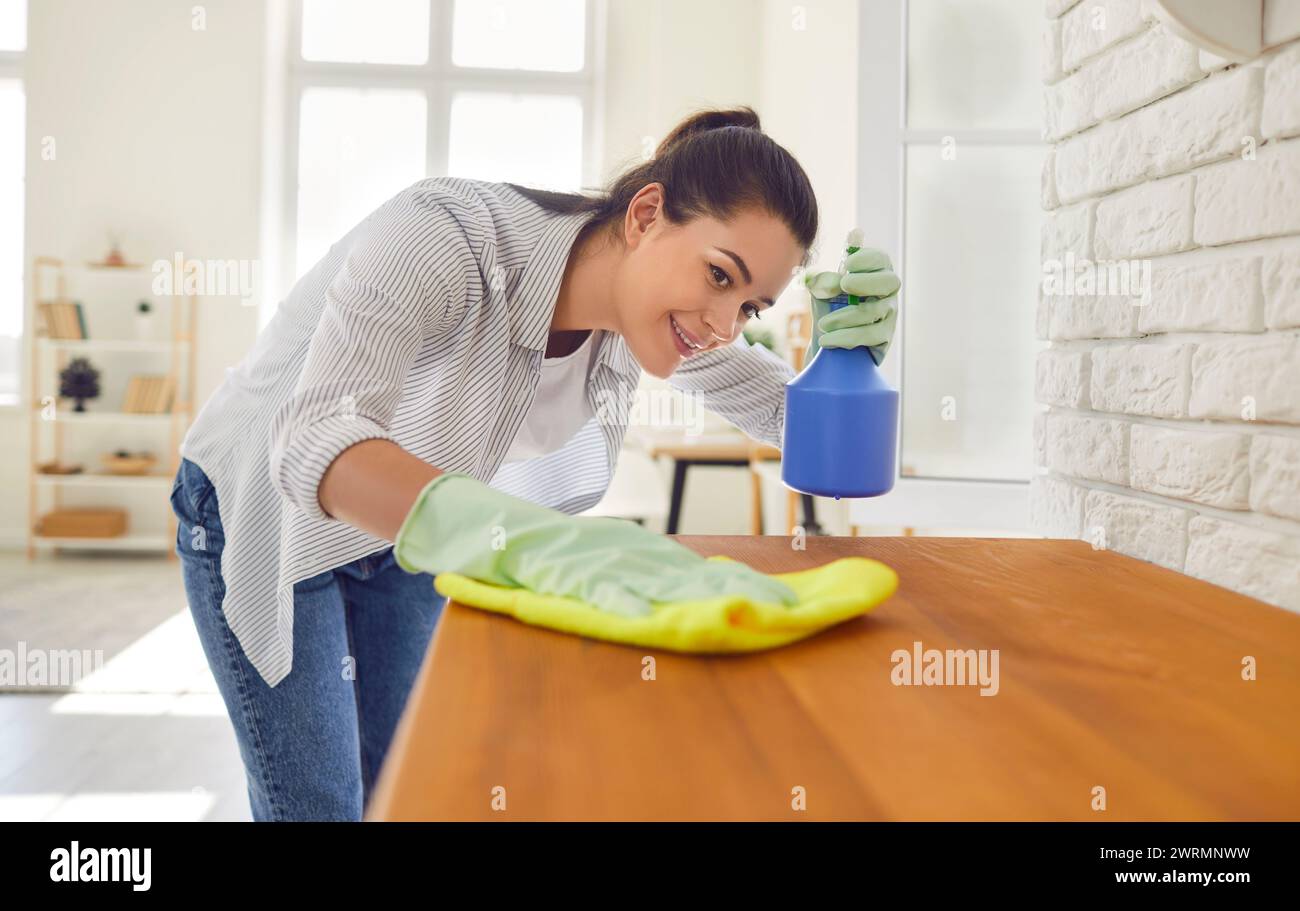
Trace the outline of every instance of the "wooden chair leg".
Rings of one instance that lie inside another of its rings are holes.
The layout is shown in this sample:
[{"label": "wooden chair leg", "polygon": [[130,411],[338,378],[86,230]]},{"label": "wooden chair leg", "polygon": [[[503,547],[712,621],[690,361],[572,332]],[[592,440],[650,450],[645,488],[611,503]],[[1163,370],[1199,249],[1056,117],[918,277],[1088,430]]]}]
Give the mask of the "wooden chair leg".
[{"label": "wooden chair leg", "polygon": [[750,475],[751,489],[751,535],[763,535],[761,478],[751,465]]}]

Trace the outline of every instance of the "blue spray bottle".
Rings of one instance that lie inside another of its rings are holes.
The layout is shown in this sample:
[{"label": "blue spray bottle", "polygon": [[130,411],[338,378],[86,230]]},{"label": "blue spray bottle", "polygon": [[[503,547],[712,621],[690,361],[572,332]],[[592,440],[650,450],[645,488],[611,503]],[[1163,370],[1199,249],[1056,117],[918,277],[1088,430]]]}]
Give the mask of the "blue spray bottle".
[{"label": "blue spray bottle", "polygon": [[[782,461],[782,482],[792,490],[819,496],[861,498],[883,495],[894,487],[899,393],[885,382],[869,349],[859,348],[821,348],[801,373],[786,384]],[[857,296],[842,294],[828,303],[831,311],[859,302]],[[845,258],[861,247],[860,231],[850,232]]]}]

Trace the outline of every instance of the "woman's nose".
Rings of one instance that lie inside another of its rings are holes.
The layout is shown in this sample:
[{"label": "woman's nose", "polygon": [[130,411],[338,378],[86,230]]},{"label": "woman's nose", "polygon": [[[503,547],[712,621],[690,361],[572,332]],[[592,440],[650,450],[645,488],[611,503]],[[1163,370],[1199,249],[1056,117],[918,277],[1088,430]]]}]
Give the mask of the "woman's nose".
[{"label": "woman's nose", "polygon": [[[735,327],[735,319],[731,320],[729,326],[725,319],[721,319],[706,312],[702,317],[705,329],[712,334],[711,338],[705,340],[707,344],[712,344],[716,341],[721,341],[725,343],[730,343]],[[719,325],[727,326],[726,331],[721,333],[715,328]]]}]

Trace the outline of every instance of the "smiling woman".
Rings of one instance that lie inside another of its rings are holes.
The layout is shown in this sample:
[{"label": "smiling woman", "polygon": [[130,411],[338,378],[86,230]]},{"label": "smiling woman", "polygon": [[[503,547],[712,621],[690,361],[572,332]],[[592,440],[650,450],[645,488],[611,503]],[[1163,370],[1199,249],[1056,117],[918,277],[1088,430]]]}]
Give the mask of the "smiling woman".
[{"label": "smiling woman", "polygon": [[[486,583],[586,601],[597,609],[641,615],[666,598],[689,601],[725,591],[777,606],[795,601],[791,588],[740,563],[721,565],[632,522],[578,516],[598,501],[610,483],[642,370],[667,378],[755,439],[779,445],[790,366],[761,346],[733,343],[787,285],[817,233],[817,205],[803,168],[760,129],[755,112],[745,109],[703,112],[686,120],[661,143],[656,157],[621,176],[601,195],[560,194],[475,179],[440,177],[416,181],[361,221],[300,279],[249,353],[208,401],[185,439],[173,496],[184,581],[204,649],[237,730],[255,819],[359,818],[442,607],[432,576],[448,571]],[[338,687],[340,661],[354,685]]]},{"label": "smiling woman", "polygon": [[797,266],[805,265],[817,231],[818,209],[806,172],[786,150],[761,131],[759,116],[749,107],[698,113],[681,122],[658,146],[653,158],[623,173],[598,197],[513,187],[551,212],[590,215],[565,278],[577,293],[560,299],[553,328],[564,329],[585,321],[622,334],[643,369],[657,377],[669,377],[684,358],[731,343],[747,321],[771,306]]}]

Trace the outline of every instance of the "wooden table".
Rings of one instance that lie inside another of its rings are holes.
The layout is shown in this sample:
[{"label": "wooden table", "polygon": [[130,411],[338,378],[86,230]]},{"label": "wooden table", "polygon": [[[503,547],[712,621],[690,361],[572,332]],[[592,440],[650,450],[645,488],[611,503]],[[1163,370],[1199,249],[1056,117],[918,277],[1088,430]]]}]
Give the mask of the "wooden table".
[{"label": "wooden table", "polygon": [[[725,553],[766,572],[788,571],[855,554],[881,560],[900,573],[900,590],[872,613],[792,646],[744,657],[691,657],[580,639],[455,604],[446,607],[366,816],[375,820],[1193,820],[1300,819],[1300,616],[1185,576],[1075,540],[808,537],[806,551],[791,550],[788,537],[679,537],[701,554]],[[894,651],[912,651],[917,640],[928,649],[998,649],[999,692],[982,697],[977,686],[894,685]],[[1257,661],[1258,680],[1242,680],[1243,656]],[[656,679],[643,680],[643,657],[653,654]],[[1105,788],[1105,812],[1093,810],[1094,788]],[[806,795],[806,810],[791,808],[799,793]]]}]

